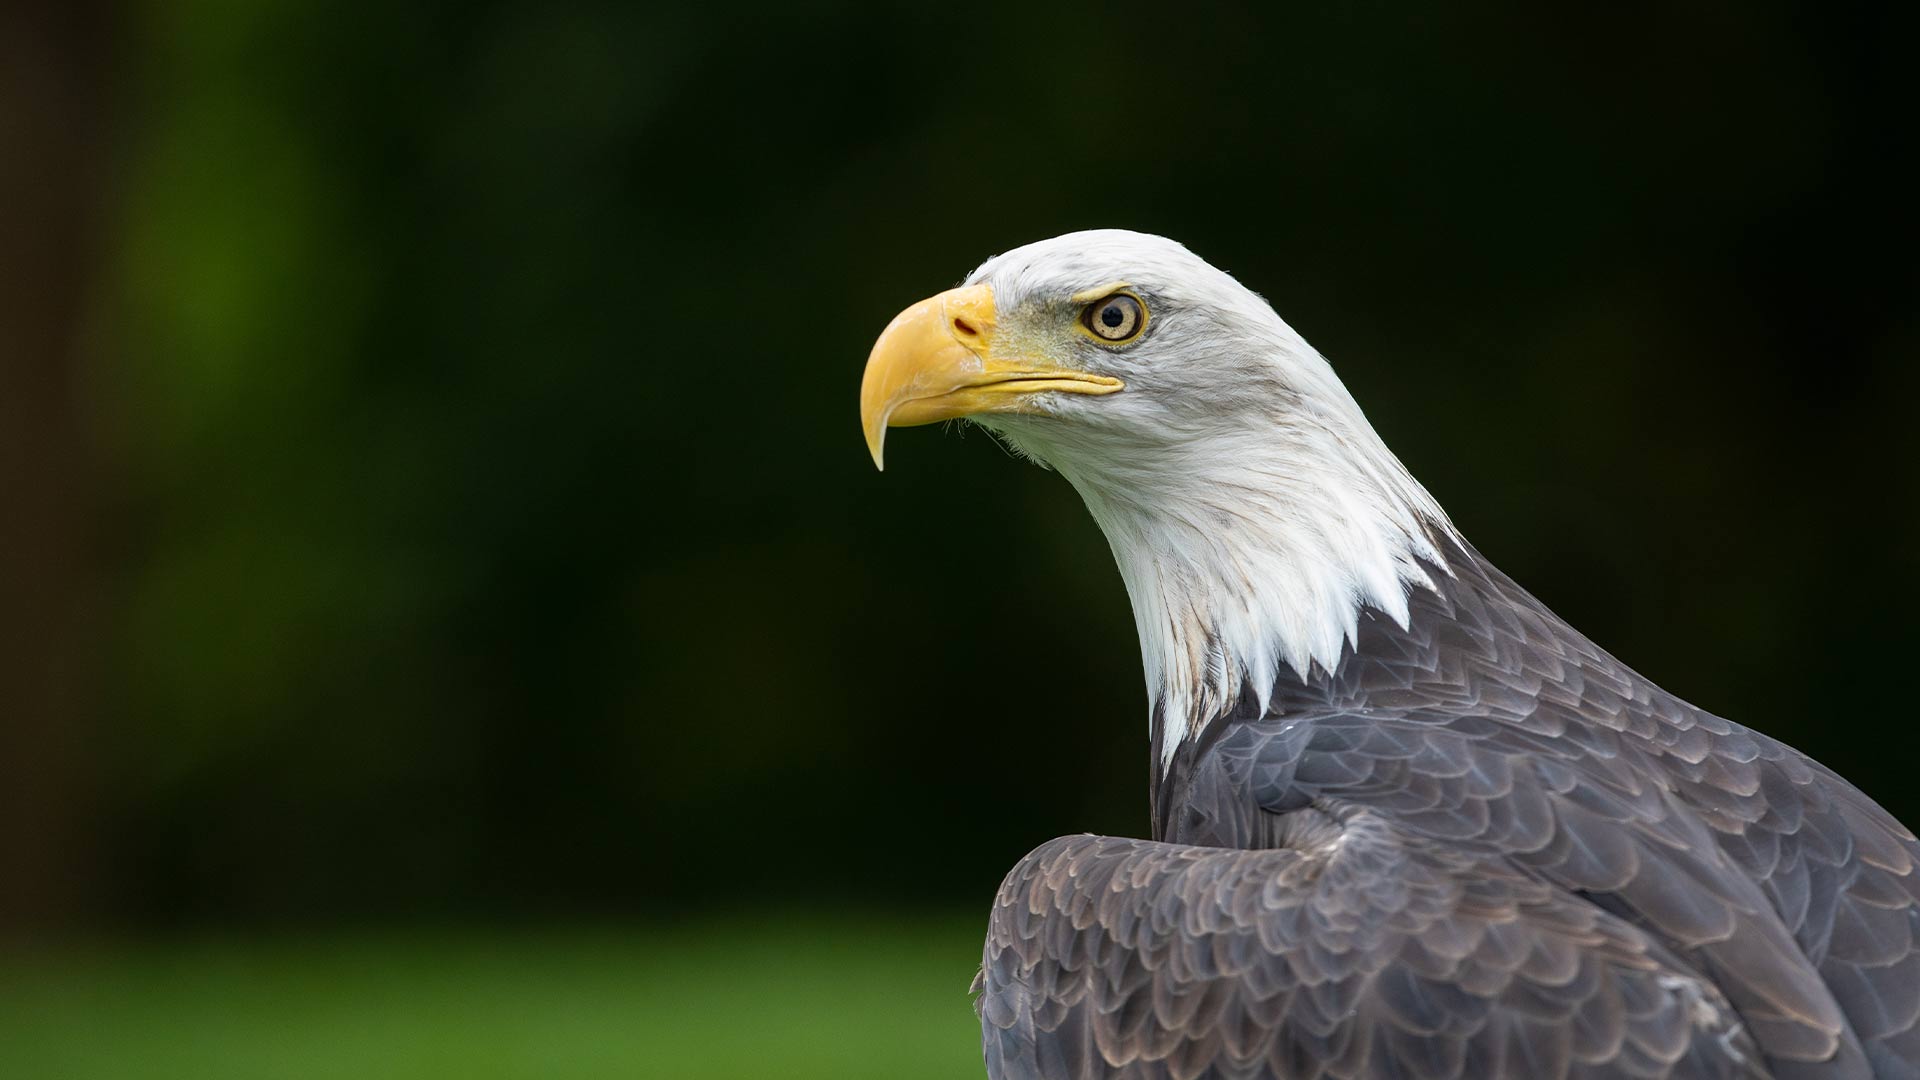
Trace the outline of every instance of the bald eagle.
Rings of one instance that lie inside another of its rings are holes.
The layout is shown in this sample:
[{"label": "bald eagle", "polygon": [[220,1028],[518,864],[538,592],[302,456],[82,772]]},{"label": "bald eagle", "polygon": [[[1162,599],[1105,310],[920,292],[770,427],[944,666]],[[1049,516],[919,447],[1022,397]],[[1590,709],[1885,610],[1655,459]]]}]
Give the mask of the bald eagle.
[{"label": "bald eagle", "polygon": [[976,988],[987,1072],[996,1080],[1213,1078],[1920,1077],[1920,848],[1913,833],[1848,782],[1792,748],[1676,699],[1585,638],[1479,555],[1380,439],[1326,361],[1254,293],[1173,241],[1126,231],[1092,231],[1042,241],[989,259],[959,287],[908,308],[877,339],[860,390],[863,429],[877,465],[888,428],[964,417],[1069,481],[1107,537],[1132,603],[1146,671],[1152,756],[1151,839],[1074,835],[1044,844],[1014,866],[997,893]]}]

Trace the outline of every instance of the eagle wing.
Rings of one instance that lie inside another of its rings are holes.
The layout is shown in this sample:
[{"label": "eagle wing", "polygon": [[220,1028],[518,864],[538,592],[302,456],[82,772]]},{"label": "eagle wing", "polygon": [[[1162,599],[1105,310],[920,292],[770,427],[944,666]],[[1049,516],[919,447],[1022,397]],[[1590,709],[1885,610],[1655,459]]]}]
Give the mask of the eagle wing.
[{"label": "eagle wing", "polygon": [[981,982],[985,1051],[993,1077],[1643,1076],[1914,1077],[1920,1054],[1920,865],[1912,834],[1851,785],[1790,748],[1671,699],[1608,697],[1598,673],[1574,674],[1584,697],[1560,702],[1525,665],[1512,666],[1527,693],[1474,678],[1456,695],[1420,688],[1421,708],[1304,714],[1231,724],[1184,764],[1186,789],[1164,832],[1180,844],[1087,837],[1056,841],[1027,857],[1006,880],[993,916]]},{"label": "eagle wing", "polygon": [[1187,762],[1187,788],[1165,826],[1171,839],[1238,847],[1267,847],[1282,815],[1311,804],[1361,805],[1425,840],[1513,867],[1630,922],[1692,965],[1725,992],[1777,1075],[1920,1078],[1920,846],[1910,832],[1852,785],[1793,749],[1667,695],[1577,634],[1504,579],[1505,591],[1454,593],[1447,609],[1355,657],[1350,677],[1369,686],[1365,711],[1295,707],[1286,715],[1233,724]]},{"label": "eagle wing", "polygon": [[1030,853],[1006,878],[994,905],[978,989],[987,1072],[996,1080],[1194,1080],[1307,1080],[1370,1076],[1421,1078],[1754,1077],[1767,1075],[1754,1043],[1713,983],[1627,921],[1511,869],[1426,842],[1365,811],[1328,814],[1309,809],[1289,814],[1278,848],[1241,850],[1093,836],[1059,838]]}]

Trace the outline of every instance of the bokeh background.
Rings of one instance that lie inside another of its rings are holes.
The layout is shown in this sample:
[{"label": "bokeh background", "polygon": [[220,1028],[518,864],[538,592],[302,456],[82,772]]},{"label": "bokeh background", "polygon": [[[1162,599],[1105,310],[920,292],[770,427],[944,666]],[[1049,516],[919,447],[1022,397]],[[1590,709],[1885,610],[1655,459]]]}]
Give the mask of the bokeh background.
[{"label": "bokeh background", "polygon": [[899,434],[878,476],[856,430],[856,389],[867,346],[888,317],[1004,248],[1079,227],[1124,226],[1171,234],[1260,291],[1332,359],[1387,438],[1480,548],[1601,643],[1681,695],[1809,750],[1913,823],[1920,598],[1920,313],[1910,5],[1232,5],[420,3],[71,0],[0,10],[0,1073],[24,1077],[978,1076],[968,985],[987,899],[1015,858],[1053,834],[1146,829],[1145,707],[1127,603],[1102,541],[1065,485],[960,429]]}]

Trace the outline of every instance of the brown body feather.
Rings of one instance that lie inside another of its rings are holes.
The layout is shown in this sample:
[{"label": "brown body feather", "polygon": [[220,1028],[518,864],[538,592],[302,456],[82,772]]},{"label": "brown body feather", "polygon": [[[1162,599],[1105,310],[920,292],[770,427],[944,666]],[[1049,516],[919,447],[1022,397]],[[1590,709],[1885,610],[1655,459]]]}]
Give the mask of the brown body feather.
[{"label": "brown body feather", "polygon": [[1604,653],[1461,543],[1437,534],[1446,565],[1432,567],[1437,589],[1414,588],[1408,626],[1363,610],[1359,635],[1332,672],[1283,677],[1263,711],[1254,695],[1175,749],[1154,793],[1155,840],[1067,837],[1038,848],[1010,872],[994,907],[978,989],[988,1073],[997,1080],[1417,1078],[1696,1077],[1920,1077],[1920,848],[1913,835],[1856,788],[1795,750],[1679,701]]}]

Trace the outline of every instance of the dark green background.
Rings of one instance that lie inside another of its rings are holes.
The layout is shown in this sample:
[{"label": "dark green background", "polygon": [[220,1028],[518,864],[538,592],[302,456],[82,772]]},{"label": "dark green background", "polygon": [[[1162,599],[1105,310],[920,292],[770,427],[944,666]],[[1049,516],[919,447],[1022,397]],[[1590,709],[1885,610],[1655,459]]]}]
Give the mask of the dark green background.
[{"label": "dark green background", "polygon": [[702,912],[937,910],[975,916],[1018,855],[1059,832],[1145,830],[1146,713],[1130,616],[1104,543],[1064,484],[958,429],[897,433],[885,475],[873,473],[858,434],[855,393],[868,344],[892,314],[1005,248],[1080,227],[1123,226],[1173,235],[1259,291],[1331,358],[1389,442],[1487,554],[1605,646],[1682,696],[1810,751],[1914,822],[1914,786],[1920,367],[1910,6],[1681,4],[1545,10],[1536,4],[1123,6],[174,3],[49,6],[13,16],[10,290],[9,546],[7,753],[10,927],[87,933],[582,918],[646,925]]}]

